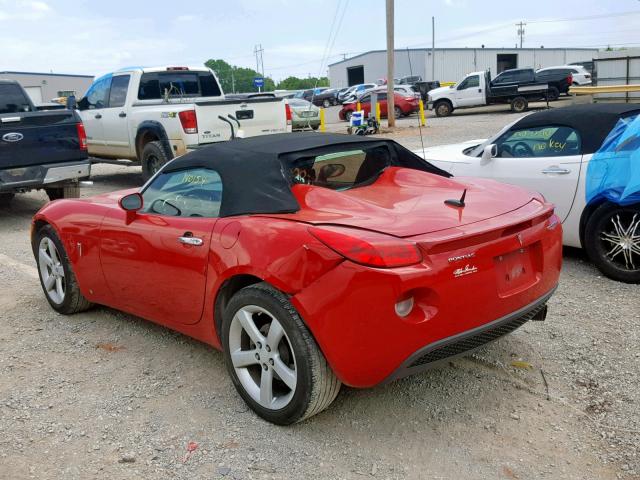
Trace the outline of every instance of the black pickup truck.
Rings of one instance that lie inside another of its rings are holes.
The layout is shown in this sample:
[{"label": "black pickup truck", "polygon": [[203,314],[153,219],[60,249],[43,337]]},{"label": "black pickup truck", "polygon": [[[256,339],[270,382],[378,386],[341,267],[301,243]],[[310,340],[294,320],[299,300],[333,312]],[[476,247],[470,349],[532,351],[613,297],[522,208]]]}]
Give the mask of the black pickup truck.
[{"label": "black pickup truck", "polygon": [[571,74],[560,73],[554,70],[542,71],[537,73],[531,68],[522,68],[518,69],[512,69],[503,71],[491,81],[491,89],[497,93],[503,88],[507,88],[515,85],[524,86],[529,85],[544,84],[548,84],[548,101],[556,101],[561,93],[567,93],[573,82]]},{"label": "black pickup truck", "polygon": [[77,113],[71,110],[37,110],[24,90],[16,81],[0,80],[0,204],[8,204],[16,193],[23,192],[34,189],[44,189],[51,200],[79,196],[79,180],[90,176],[90,171],[84,127]]}]

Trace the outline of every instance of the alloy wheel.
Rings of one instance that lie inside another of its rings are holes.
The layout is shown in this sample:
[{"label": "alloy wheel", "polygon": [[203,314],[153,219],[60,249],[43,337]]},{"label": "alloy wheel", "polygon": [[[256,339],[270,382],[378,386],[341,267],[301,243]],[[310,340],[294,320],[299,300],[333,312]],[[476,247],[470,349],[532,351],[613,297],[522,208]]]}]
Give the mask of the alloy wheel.
[{"label": "alloy wheel", "polygon": [[279,321],[267,309],[254,305],[246,305],[238,310],[232,318],[229,333],[229,353],[233,367],[243,388],[252,398],[264,408],[275,410],[283,408],[290,403],[296,390],[298,376],[295,356],[289,339]]},{"label": "alloy wheel", "polygon": [[611,263],[620,268],[633,271],[640,269],[640,214],[623,211],[612,214],[600,233],[599,239],[602,245],[605,258]]},{"label": "alloy wheel", "polygon": [[64,268],[61,262],[61,258],[56,246],[52,240],[48,237],[43,237],[40,242],[38,252],[38,263],[41,276],[44,287],[46,293],[53,302],[60,305],[64,302],[66,290],[66,282]]}]

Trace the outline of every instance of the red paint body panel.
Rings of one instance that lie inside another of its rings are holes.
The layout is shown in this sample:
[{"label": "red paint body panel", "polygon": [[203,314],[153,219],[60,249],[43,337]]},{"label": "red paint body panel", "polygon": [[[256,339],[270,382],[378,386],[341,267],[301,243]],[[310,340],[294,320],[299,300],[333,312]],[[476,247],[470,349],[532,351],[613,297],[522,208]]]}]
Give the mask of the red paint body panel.
[{"label": "red paint body panel", "polygon": [[[366,387],[382,382],[415,351],[431,343],[488,323],[535,301],[557,285],[561,263],[561,225],[553,227],[552,206],[528,191],[487,180],[447,178],[401,168],[389,168],[371,185],[340,192],[300,184],[291,188],[302,208],[295,214],[239,216],[215,219],[169,217],[152,214],[126,214],[116,202],[132,190],[84,199],[50,202],[33,219],[50,223],[60,234],[84,295],[90,300],[146,318],[221,348],[215,327],[214,308],[219,288],[234,275],[253,275],[287,293],[315,337],[336,375],[349,386]],[[385,269],[366,267],[347,260],[307,232],[310,224],[322,229],[322,223],[351,228],[356,236],[359,228],[381,232],[418,245],[424,260],[412,266]],[[413,295],[416,306],[406,319],[394,312],[395,303]],[[177,242],[186,231],[203,239],[204,245],[197,248]],[[444,206],[444,199],[459,198],[464,189],[468,189],[465,209]],[[472,259],[450,260],[471,253]]]},{"label": "red paint body panel", "polygon": [[[417,98],[413,97],[408,97],[396,93],[394,96],[394,105],[402,110],[404,115],[408,115],[419,110],[419,102]],[[357,110],[357,102],[352,102],[343,105],[341,110],[339,112],[339,117],[341,120],[345,120],[347,111],[353,112]],[[380,109],[380,114],[382,118],[387,118],[387,100],[385,99],[379,101]],[[371,102],[361,102],[361,110],[363,110],[365,118],[368,116],[371,111]]]}]

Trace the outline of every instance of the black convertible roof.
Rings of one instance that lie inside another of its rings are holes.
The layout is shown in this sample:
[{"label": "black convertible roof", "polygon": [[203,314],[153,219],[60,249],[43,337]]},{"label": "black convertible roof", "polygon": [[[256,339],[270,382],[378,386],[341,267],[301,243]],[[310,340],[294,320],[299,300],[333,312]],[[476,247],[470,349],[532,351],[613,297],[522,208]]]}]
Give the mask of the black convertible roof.
[{"label": "black convertible roof", "polygon": [[191,168],[210,168],[216,170],[222,179],[223,186],[222,201],[220,212],[221,217],[244,214],[271,213],[289,213],[298,211],[300,207],[291,191],[292,181],[290,170],[294,163],[302,159],[344,150],[345,148],[366,150],[378,147],[387,147],[393,165],[425,171],[447,177],[451,175],[432,165],[394,141],[387,139],[327,133],[307,132],[266,135],[220,142],[204,148],[193,151],[170,162],[163,168],[163,173]]},{"label": "black convertible roof", "polygon": [[580,133],[583,154],[588,154],[596,152],[620,118],[636,113],[640,113],[640,105],[626,104],[600,103],[602,104],[585,104],[549,109],[525,116],[513,125],[510,130],[525,128],[543,127],[551,125],[571,127]]}]

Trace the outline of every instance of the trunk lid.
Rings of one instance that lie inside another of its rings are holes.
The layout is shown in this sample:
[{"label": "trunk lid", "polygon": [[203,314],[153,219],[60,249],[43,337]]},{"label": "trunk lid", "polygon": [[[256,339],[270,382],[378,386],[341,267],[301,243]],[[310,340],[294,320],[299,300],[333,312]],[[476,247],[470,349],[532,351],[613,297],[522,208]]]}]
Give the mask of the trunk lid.
[{"label": "trunk lid", "polygon": [[[342,191],[330,190],[322,187],[306,185],[295,185],[292,190],[302,208],[294,214],[269,215],[314,224],[329,224],[359,228],[400,237],[409,237],[467,225],[502,215],[517,209],[530,202],[535,195],[523,189],[486,179],[464,178],[449,178],[410,169],[390,167],[373,184]],[[450,199],[459,199],[466,188],[465,208],[456,208],[446,205],[444,201]]]}]

